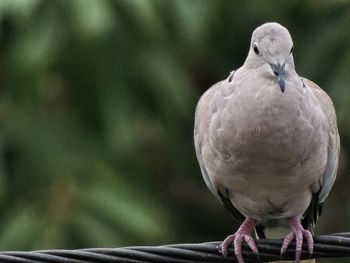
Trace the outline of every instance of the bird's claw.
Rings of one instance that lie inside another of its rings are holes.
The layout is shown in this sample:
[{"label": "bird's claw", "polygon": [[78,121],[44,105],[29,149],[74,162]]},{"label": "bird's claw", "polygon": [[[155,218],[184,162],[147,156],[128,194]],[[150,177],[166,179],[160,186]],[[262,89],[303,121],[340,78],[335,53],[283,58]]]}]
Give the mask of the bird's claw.
[{"label": "bird's claw", "polygon": [[258,250],[254,240],[251,235],[252,228],[254,227],[255,221],[251,219],[247,219],[242,225],[236,233],[232,235],[229,235],[218,247],[219,252],[224,256],[226,257],[228,254],[228,248],[232,243],[234,246],[234,250],[236,258],[238,263],[244,263],[242,252],[242,244],[244,240],[252,250],[254,254],[258,255]]},{"label": "bird's claw", "polygon": [[234,242],[236,235],[237,234],[232,234],[234,235],[230,235],[218,246],[218,250],[225,258],[228,254],[228,248],[233,242],[234,244]]},{"label": "bird's claw", "polygon": [[295,239],[296,247],[295,246],[296,251],[295,256],[295,262],[298,263],[300,262],[302,247],[304,238],[305,238],[308,245],[308,252],[310,256],[311,256],[313,252],[314,244],[313,238],[311,232],[308,230],[304,229],[300,223],[300,219],[298,218],[292,218],[289,220],[292,229],[286,236],[284,239],[283,244],[281,248],[281,255],[285,253],[286,253],[287,249],[291,242]]},{"label": "bird's claw", "polygon": [[234,250],[236,258],[238,262],[239,263],[244,263],[242,252],[242,245],[243,241],[245,241],[251,249],[254,254],[258,255],[258,250],[254,240],[251,236],[250,234],[237,232],[236,234],[230,235],[223,241],[221,245],[218,246],[218,250],[225,258],[228,254],[228,247],[232,244],[234,244]]}]

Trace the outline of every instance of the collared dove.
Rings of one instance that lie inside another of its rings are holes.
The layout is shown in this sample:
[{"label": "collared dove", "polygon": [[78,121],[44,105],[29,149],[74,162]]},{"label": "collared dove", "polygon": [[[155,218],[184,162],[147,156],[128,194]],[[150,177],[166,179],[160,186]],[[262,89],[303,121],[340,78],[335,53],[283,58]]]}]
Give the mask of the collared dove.
[{"label": "collared dove", "polygon": [[281,250],[281,254],[285,253],[292,240],[296,240],[295,262],[300,262],[303,239],[307,241],[309,254],[313,252],[312,228],[321,212],[322,206],[335,180],[340,146],[334,107],[331,100],[325,92],[313,82],[301,77],[296,73],[293,60],[293,42],[288,30],[277,23],[264,23],[253,32],[248,56],[243,66],[230,74],[228,78],[212,86],[200,99],[196,108],[194,138],[196,153],[204,180],[209,189],[231,212],[236,219],[243,221],[236,233],[227,237],[219,247],[222,254],[226,256],[228,246],[233,244],[236,257],[239,263],[243,263],[241,245],[245,240],[254,253],[259,253],[251,234],[254,227],[259,237],[264,237],[264,227],[273,224],[282,224],[289,223],[291,230],[285,237]]}]

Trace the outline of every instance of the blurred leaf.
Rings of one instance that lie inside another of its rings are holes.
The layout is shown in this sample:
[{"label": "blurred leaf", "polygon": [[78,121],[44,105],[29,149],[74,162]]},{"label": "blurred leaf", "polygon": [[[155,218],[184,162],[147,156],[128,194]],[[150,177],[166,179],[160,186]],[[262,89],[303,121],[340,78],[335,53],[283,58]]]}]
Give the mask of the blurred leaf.
[{"label": "blurred leaf", "polygon": [[115,231],[111,231],[111,227],[107,225],[101,220],[98,218],[98,214],[86,213],[80,211],[75,213],[74,217],[71,223],[72,224],[72,228],[77,234],[81,239],[86,240],[87,247],[108,247],[112,245],[116,246],[125,244],[125,240],[118,233],[118,229]]},{"label": "blurred leaf", "polygon": [[19,19],[22,19],[26,21],[31,17],[38,7],[38,6],[41,1],[42,0],[2,0],[0,3],[0,14],[3,15],[7,13],[12,15]]},{"label": "blurred leaf", "polygon": [[76,22],[77,30],[85,36],[88,37],[100,37],[106,34],[109,34],[115,22],[115,18],[110,5],[110,2],[106,0],[76,0],[72,1],[64,1],[71,6],[73,13],[73,18]]},{"label": "blurred leaf", "polygon": [[[161,224],[155,209],[145,202],[140,205],[142,201],[134,195],[132,195],[133,190],[127,192],[128,188],[121,189],[120,185],[118,190],[115,188],[108,190],[109,186],[103,185],[98,185],[88,189],[88,191],[82,191],[80,197],[82,202],[86,208],[96,214],[108,219],[108,221],[112,223],[112,228],[116,227],[129,235],[137,237],[138,240],[148,240],[148,242],[153,240],[162,239],[167,235],[168,229],[167,225]],[[129,238],[124,234],[124,239],[128,240]]]},{"label": "blurred leaf", "polygon": [[1,229],[2,234],[0,237],[0,246],[1,250],[12,250],[16,249],[23,250],[33,248],[34,241],[38,239],[45,228],[45,222],[41,219],[33,212],[32,207],[20,207],[10,213],[7,218],[4,222]]}]

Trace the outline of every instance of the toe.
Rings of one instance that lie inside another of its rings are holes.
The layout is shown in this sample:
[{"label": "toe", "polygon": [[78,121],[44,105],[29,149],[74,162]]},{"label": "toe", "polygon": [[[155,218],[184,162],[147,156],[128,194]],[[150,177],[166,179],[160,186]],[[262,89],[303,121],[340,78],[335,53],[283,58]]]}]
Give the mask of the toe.
[{"label": "toe", "polygon": [[243,235],[237,235],[234,241],[234,250],[236,255],[241,254],[242,254],[242,249]]},{"label": "toe", "polygon": [[300,262],[302,248],[303,240],[303,233],[300,231],[299,230],[296,234],[296,247],[295,262],[298,263]]},{"label": "toe", "polygon": [[243,257],[242,254],[242,244],[244,237],[243,235],[237,235],[234,241],[234,249],[237,261],[239,262],[237,263],[244,263]]},{"label": "toe", "polygon": [[253,252],[253,253],[257,255],[258,254],[258,250],[255,243],[253,238],[251,236],[247,235],[245,235],[244,238],[245,241]]},{"label": "toe", "polygon": [[307,230],[304,230],[303,233],[303,235],[307,242],[308,246],[308,251],[309,255],[312,255],[313,254],[314,244],[313,238],[311,232]]},{"label": "toe", "polygon": [[228,247],[233,243],[235,239],[235,235],[230,235],[217,247],[219,252],[225,257],[228,255]]},{"label": "toe", "polygon": [[228,248],[223,246],[221,243],[219,246],[217,246],[218,251],[225,257],[227,257],[228,253]]},{"label": "toe", "polygon": [[290,231],[284,239],[281,249],[280,253],[281,255],[285,253],[286,253],[286,251],[291,242],[294,240],[295,236],[294,232]]},{"label": "toe", "polygon": [[236,254],[236,258],[238,263],[244,263],[243,257],[242,254]]}]

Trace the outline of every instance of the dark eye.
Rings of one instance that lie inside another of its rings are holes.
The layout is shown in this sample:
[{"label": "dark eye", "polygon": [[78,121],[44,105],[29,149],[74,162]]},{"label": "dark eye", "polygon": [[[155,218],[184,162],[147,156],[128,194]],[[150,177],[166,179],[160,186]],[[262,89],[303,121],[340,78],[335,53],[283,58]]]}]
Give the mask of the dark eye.
[{"label": "dark eye", "polygon": [[256,45],[255,43],[253,49],[256,55],[260,55],[260,53],[258,47]]},{"label": "dark eye", "polygon": [[294,49],[294,46],[293,45],[290,51],[290,53],[291,55]]}]

